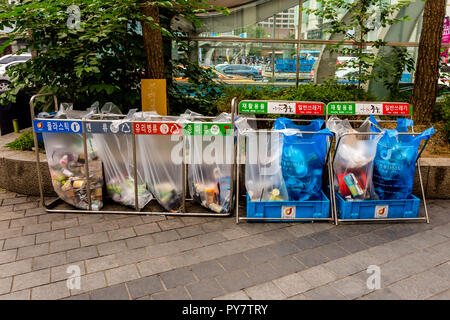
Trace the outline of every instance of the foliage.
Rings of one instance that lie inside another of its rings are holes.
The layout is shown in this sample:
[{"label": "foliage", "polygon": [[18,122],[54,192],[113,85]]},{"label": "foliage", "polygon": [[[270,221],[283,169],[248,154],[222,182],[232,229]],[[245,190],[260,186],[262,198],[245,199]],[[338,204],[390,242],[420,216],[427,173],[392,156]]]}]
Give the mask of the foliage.
[{"label": "foliage", "polygon": [[[29,131],[23,133],[17,138],[13,141],[5,145],[10,149],[12,150],[25,151],[32,151],[34,147],[34,142],[33,133]],[[39,143],[39,148],[43,148],[44,147],[42,142]]]},{"label": "foliage", "polygon": [[401,96],[399,83],[405,70],[411,73],[415,70],[415,61],[408,52],[407,48],[403,47],[394,47],[389,55],[382,60],[379,70],[380,76],[383,80],[384,85],[389,92],[388,100],[394,99]]},{"label": "foliage", "polygon": [[450,94],[445,94],[442,99],[436,103],[436,105],[434,109],[433,118],[433,122],[443,121],[444,123],[443,132],[445,135],[446,140],[450,143]]},{"label": "foliage", "polygon": [[[85,0],[81,1],[67,0],[52,1],[38,0],[20,0],[13,4],[0,4],[0,28],[13,27],[9,41],[1,48],[0,52],[15,39],[29,39],[26,50],[35,51],[37,56],[27,62],[11,67],[8,72],[11,79],[11,89],[1,97],[14,102],[17,93],[22,87],[33,86],[38,89],[38,93],[55,93],[63,101],[73,102],[75,106],[85,108],[95,101],[102,103],[110,101],[121,107],[123,111],[140,105],[140,80],[143,74],[146,60],[140,25],[142,21],[160,29],[164,37],[177,41],[181,37],[166,26],[156,25],[151,17],[147,17],[142,14],[140,8],[147,3],[136,0]],[[195,0],[188,2],[183,0],[169,1],[158,0],[150,3],[160,7],[169,17],[178,16],[188,22],[195,28],[201,24],[195,13],[203,13],[207,9],[216,7],[209,5],[206,0]],[[78,17],[76,12],[71,5],[79,6]]]},{"label": "foliage", "polygon": [[[371,0],[317,0],[318,4],[316,9],[303,8],[306,12],[324,20],[323,29],[324,33],[336,35],[341,35],[342,39],[338,45],[332,46],[332,51],[337,52],[342,55],[355,57],[344,65],[356,71],[348,77],[350,81],[358,81],[358,86],[381,76],[371,70],[376,70],[381,58],[376,56],[375,50],[367,50],[368,46],[368,42],[367,37],[370,32],[408,20],[408,17],[398,18],[391,18],[399,9],[409,5],[410,1],[400,0],[393,4],[389,1]],[[386,45],[385,40],[379,39],[371,43],[371,48],[379,49]],[[342,19],[344,12],[352,12],[349,19]],[[351,41],[356,44],[352,46],[343,46],[345,41]]]},{"label": "foliage", "polygon": [[224,95],[216,101],[216,106],[218,111],[223,111],[230,112],[231,101],[233,97],[237,97],[239,101],[246,99],[277,100],[310,101],[319,101],[327,104],[333,101],[356,101],[372,101],[377,99],[362,89],[358,89],[355,85],[338,85],[331,83],[321,85],[311,84],[300,85],[298,88],[294,87],[282,88],[269,86],[260,88],[250,87],[227,87],[224,91]]}]

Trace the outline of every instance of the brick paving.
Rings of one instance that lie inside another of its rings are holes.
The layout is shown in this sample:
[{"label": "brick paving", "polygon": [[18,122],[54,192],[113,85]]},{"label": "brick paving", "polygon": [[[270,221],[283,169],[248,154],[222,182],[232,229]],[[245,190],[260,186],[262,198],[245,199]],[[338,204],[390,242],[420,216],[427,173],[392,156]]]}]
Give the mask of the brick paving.
[{"label": "brick paving", "polygon": [[[234,218],[139,216],[108,214],[95,215],[83,214],[48,214],[38,207],[38,199],[0,190],[0,299],[218,299],[222,300],[249,299],[450,299],[450,201],[438,200],[429,201],[431,224],[367,224],[334,226],[327,223],[242,223],[236,226]],[[369,265],[379,266],[381,271],[381,289],[367,289],[366,281],[369,275],[366,271]],[[67,288],[68,269],[77,265],[81,272],[80,289]]]}]

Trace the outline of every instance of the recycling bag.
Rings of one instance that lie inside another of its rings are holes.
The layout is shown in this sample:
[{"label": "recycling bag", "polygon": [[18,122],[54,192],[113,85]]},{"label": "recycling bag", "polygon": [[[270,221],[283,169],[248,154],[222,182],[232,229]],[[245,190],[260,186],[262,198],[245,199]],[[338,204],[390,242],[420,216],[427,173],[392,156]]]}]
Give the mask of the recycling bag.
[{"label": "recycling bag", "polygon": [[170,212],[179,212],[182,205],[182,161],[183,157],[182,153],[183,139],[181,125],[175,122],[168,122],[179,118],[176,117],[159,117],[157,122],[154,115],[149,115],[144,112],[134,117],[134,120],[148,120],[153,122],[148,122],[139,124],[139,132],[136,136],[137,158],[138,172],[143,173],[144,182],[160,205],[166,210]]},{"label": "recycling bag", "polygon": [[336,143],[337,147],[333,164],[334,176],[334,190],[339,193],[347,200],[367,200],[374,196],[372,177],[373,171],[373,160],[375,157],[379,135],[343,135],[346,133],[371,132],[379,132],[379,127],[374,118],[370,117],[357,129],[352,128],[350,122],[346,119],[343,120],[333,115],[327,122],[327,128],[331,131],[336,134]]},{"label": "recycling bag", "polygon": [[407,199],[412,193],[415,171],[415,166],[418,154],[418,149],[420,144],[423,139],[429,139],[434,132],[434,128],[429,128],[417,136],[407,135],[399,135],[399,130],[404,130],[409,126],[407,122],[405,126],[400,125],[397,130],[385,130],[377,146],[374,162],[373,179],[374,190],[379,199],[386,200],[403,199]]},{"label": "recycling bag", "polygon": [[[88,188],[90,189],[92,210],[96,211],[103,207],[103,197],[102,192],[103,182],[102,163],[98,158],[91,145],[88,144],[88,152],[89,186],[87,182],[87,174],[85,166],[86,160],[82,134],[74,133],[58,133],[49,132],[43,133],[43,137],[49,169],[54,189],[57,195],[68,204],[80,209],[89,209]],[[90,116],[95,110],[81,111],[73,110],[71,105],[62,104],[60,109],[53,119],[80,119]]]},{"label": "recycling bag", "polygon": [[[291,119],[283,118],[278,118],[275,122],[274,129],[284,129],[283,133],[281,163],[282,176],[289,196],[289,201],[296,201],[317,200],[321,200],[322,176],[326,160],[327,144],[327,138],[332,137],[332,133],[327,129],[318,131],[323,124],[324,121],[320,119],[313,120],[309,125],[296,125]],[[307,133],[298,133],[298,131],[317,131],[313,134]]]},{"label": "recycling bag", "polygon": [[[115,134],[106,134],[96,133],[89,135],[92,141],[93,149],[103,164],[107,193],[110,198],[117,203],[135,208],[135,197],[134,172],[132,142],[133,136],[119,131],[119,127],[130,120],[130,115],[124,118],[118,116],[119,111],[117,109],[116,114],[111,114],[111,110],[105,109],[106,105],[102,109],[102,116],[110,120],[116,118],[112,122],[108,123]],[[141,166],[137,169],[138,197],[138,206],[141,210],[153,198],[144,181],[144,174]]]}]

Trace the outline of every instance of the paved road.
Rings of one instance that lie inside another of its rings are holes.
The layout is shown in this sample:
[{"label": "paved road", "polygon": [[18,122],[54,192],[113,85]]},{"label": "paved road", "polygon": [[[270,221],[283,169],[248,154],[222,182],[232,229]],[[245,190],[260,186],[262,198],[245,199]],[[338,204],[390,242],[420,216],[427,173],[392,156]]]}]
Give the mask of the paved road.
[{"label": "paved road", "polygon": [[[47,214],[38,207],[38,199],[0,190],[0,299],[413,299],[450,299],[450,201],[430,201],[431,224],[413,224],[341,225],[336,227],[327,223],[244,223],[236,225],[233,218],[215,218],[72,214]],[[67,286],[68,267],[76,265],[81,272],[80,289],[69,290]],[[367,280],[370,275],[366,271],[371,264],[379,267],[381,276],[380,289],[368,289]]]}]

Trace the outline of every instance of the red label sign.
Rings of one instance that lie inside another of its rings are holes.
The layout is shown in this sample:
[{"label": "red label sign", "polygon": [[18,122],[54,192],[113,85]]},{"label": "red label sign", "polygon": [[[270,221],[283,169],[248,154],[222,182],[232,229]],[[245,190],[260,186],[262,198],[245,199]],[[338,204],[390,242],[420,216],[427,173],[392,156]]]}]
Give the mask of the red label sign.
[{"label": "red label sign", "polygon": [[296,103],[296,114],[309,115],[323,115],[324,113],[324,104],[322,103]]},{"label": "red label sign", "polygon": [[182,126],[176,123],[160,123],[140,122],[134,122],[133,125],[133,134],[140,134],[163,135],[171,135],[173,134],[178,135],[182,135]]},{"label": "red label sign", "polygon": [[410,113],[410,107],[408,103],[387,103],[383,104],[383,114],[386,115],[409,115]]}]

